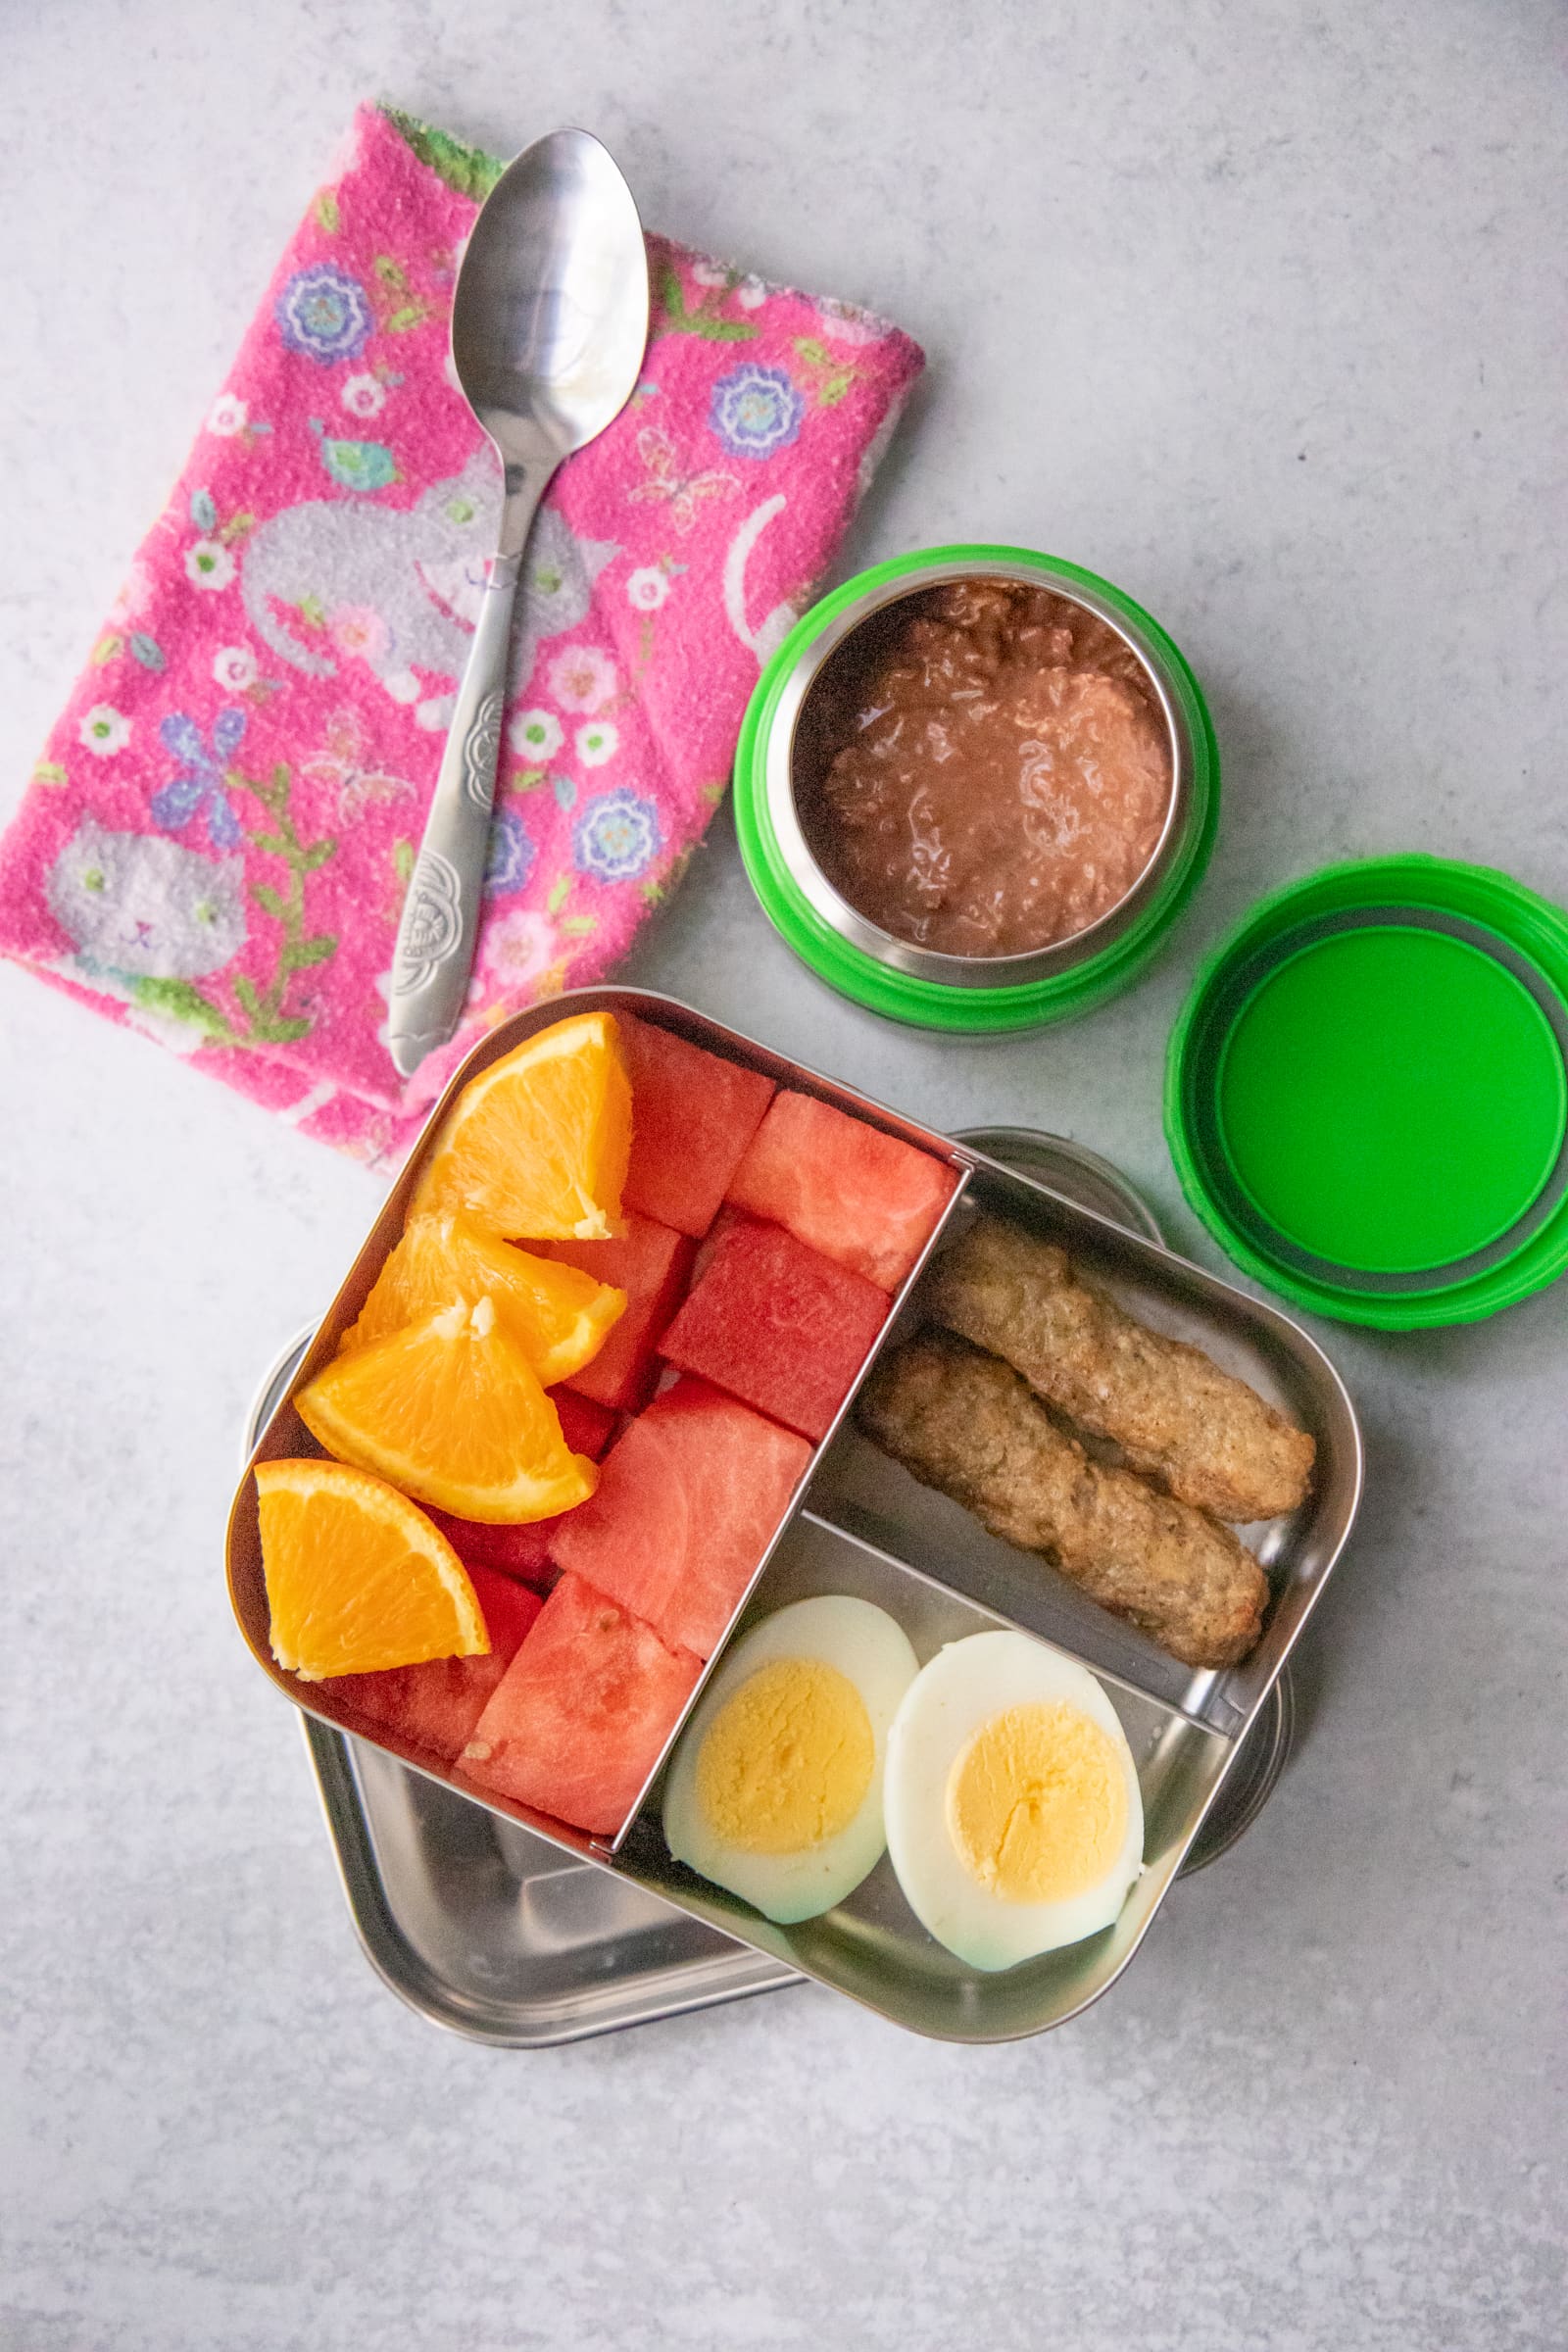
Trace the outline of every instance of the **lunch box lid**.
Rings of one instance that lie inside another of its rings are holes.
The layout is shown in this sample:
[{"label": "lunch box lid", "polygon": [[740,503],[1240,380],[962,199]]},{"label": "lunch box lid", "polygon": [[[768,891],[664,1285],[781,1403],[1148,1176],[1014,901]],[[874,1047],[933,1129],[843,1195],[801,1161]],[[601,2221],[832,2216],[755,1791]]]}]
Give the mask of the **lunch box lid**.
[{"label": "lunch box lid", "polygon": [[1166,1138],[1188,1201],[1235,1262],[1295,1303],[1340,1319],[1396,1331],[1481,1319],[1545,1286],[1568,1265],[1568,915],[1503,873],[1433,857],[1409,854],[1330,866],[1261,901],[1200,969],[1169,1043],[1165,1098]]},{"label": "lunch box lid", "polygon": [[[855,576],[812,607],[793,628],[764,667],[744,718],[734,767],[734,809],[743,860],[760,904],[771,924],[806,964],[840,994],[888,1018],[952,1034],[1000,1034],[1036,1027],[1088,1010],[1131,983],[1158,951],[1199,886],[1212,850],[1218,816],[1219,760],[1212,724],[1196,678],[1173,641],[1132,598],[1094,572],[1038,551],[1002,545],[961,543],[920,550],[889,560]],[[958,568],[977,575],[1026,571],[1069,598],[1077,587],[1121,623],[1151,665],[1179,715],[1188,755],[1187,818],[1181,837],[1130,924],[1101,949],[1052,976],[1008,984],[956,986],[899,969],[857,947],[826,921],[800,887],[768,810],[768,751],[788,687],[803,658],[847,611],[886,585],[915,595],[929,572],[950,575]]]}]

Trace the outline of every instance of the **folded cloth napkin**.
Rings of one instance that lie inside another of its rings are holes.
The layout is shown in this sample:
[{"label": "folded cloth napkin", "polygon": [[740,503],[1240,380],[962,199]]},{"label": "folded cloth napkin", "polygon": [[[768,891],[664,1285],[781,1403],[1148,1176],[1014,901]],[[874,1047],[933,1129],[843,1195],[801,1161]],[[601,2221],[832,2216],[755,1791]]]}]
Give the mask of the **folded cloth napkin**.
[{"label": "folded cloth napkin", "polygon": [[523,574],[484,912],[467,1013],[458,1037],[404,1085],[386,1051],[387,987],[397,925],[496,533],[500,468],[451,376],[446,334],[458,252],[499,164],[391,111],[367,108],[285,254],[169,506],[145,541],[0,850],[0,950],[111,1017],[146,1032],[306,1131],[370,1161],[399,1157],[455,1062],[485,1028],[538,998],[602,977],[672,884],[724,791],[743,707],[765,661],[829,563],[923,361],[914,342],[863,310],[803,295],[650,237],[655,318],[641,382],[617,423],[561,470],[537,521]]}]

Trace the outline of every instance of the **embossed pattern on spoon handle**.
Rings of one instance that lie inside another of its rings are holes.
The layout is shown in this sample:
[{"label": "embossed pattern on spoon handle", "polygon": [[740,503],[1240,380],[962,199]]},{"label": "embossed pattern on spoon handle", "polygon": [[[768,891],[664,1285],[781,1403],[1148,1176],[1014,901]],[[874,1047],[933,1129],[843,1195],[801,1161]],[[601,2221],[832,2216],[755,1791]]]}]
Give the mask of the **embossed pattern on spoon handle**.
[{"label": "embossed pattern on spoon handle", "polygon": [[427,1054],[449,1039],[457,1026],[467,991],[479,917],[496,784],[514,606],[522,561],[522,553],[499,555],[493,560],[420,847],[401,915],[390,991],[389,1046],[399,1074],[410,1077]]}]

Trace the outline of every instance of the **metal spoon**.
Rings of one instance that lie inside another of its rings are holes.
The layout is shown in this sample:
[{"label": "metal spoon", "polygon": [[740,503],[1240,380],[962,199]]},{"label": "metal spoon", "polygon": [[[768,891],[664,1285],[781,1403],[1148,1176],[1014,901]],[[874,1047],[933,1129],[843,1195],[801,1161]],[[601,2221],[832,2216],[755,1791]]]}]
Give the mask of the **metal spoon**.
[{"label": "metal spoon", "polygon": [[407,1078],[456,1028],[465,1003],[474,948],[495,788],[514,603],[531,523],[559,464],[611,424],[635,388],[649,332],[649,282],[642,227],[630,190],[605,147],[584,131],[564,128],[534,143],[508,167],[478,213],[456,283],[451,349],[460,385],[505,465],[505,496],[499,540],[398,934],[390,992],[389,1048],[398,1072]]}]

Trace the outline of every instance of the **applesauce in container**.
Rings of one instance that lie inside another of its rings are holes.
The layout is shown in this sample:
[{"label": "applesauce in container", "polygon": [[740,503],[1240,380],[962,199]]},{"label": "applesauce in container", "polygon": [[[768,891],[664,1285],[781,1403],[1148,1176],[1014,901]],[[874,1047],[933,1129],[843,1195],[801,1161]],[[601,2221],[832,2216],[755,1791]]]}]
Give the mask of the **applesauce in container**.
[{"label": "applesauce in container", "polygon": [[1198,884],[1212,845],[1218,799],[1218,760],[1203,698],[1180,653],[1148,614],[1107,582],[1054,558],[1009,548],[952,547],[899,559],[852,581],[806,614],[762,674],[736,755],[737,822],[748,870],[768,918],[807,962],[840,992],[891,1017],[959,1033],[1007,1032],[1082,1011],[1130,982],[1158,949]]}]

